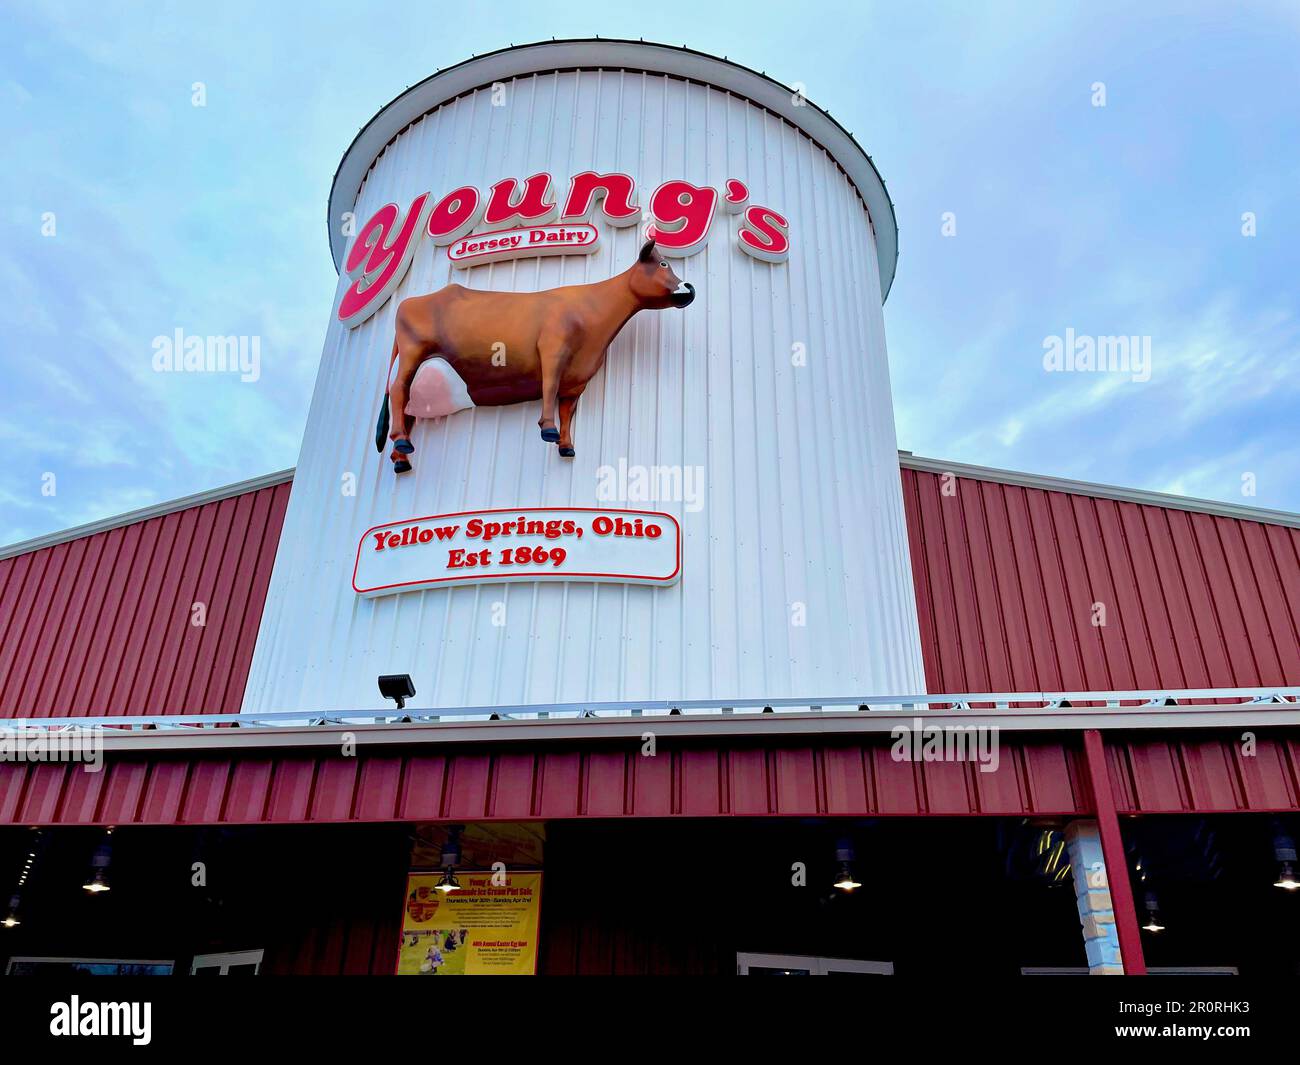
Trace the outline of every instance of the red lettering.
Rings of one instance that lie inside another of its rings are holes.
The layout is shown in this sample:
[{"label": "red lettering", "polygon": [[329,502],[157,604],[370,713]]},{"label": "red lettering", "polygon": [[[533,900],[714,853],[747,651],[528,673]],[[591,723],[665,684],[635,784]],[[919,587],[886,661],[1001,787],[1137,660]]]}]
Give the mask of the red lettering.
[{"label": "red lettering", "polygon": [[789,223],[784,217],[768,208],[755,205],[745,210],[738,234],[738,243],[741,249],[755,258],[769,262],[780,262],[788,257],[790,246],[788,233]]},{"label": "red lettering", "polygon": [[[485,194],[473,185],[460,186],[434,202],[430,193],[419,194],[404,213],[396,203],[388,203],[374,213],[350,244],[342,267],[348,283],[338,304],[337,319],[350,329],[369,319],[391,298],[409,270],[419,240],[426,233],[436,246],[446,247],[454,264],[531,254],[565,253],[570,247],[587,249],[597,244],[596,228],[576,222],[599,213],[611,226],[631,226],[641,218],[635,182],[627,173],[588,170],[573,176],[561,211],[555,200],[551,174],[539,172],[523,180],[508,178],[493,184]],[[742,251],[755,258],[774,263],[787,260],[791,245],[787,218],[769,208],[750,204],[750,191],[744,180],[728,178],[720,191],[679,179],[664,181],[649,196],[650,227],[664,253],[675,258],[693,255],[705,246],[720,199],[726,212],[740,214],[736,240]],[[470,233],[481,224],[483,230],[517,229],[490,240],[488,232],[469,240]],[[575,228],[539,228],[558,216]]]},{"label": "red lettering", "polygon": [[724,206],[727,212],[734,214],[740,212],[749,199],[749,189],[741,180],[734,179],[728,179],[725,185]]},{"label": "red lettering", "polygon": [[662,528],[655,524],[644,524],[641,518],[637,518],[630,522],[621,517],[612,518],[602,515],[593,521],[592,527],[593,532],[600,536],[611,535],[638,538],[657,538],[662,535]]},{"label": "red lettering", "polygon": [[547,202],[551,187],[551,176],[545,172],[528,177],[525,181],[523,194],[518,194],[518,182],[512,178],[505,179],[492,186],[483,221],[485,226],[490,229],[502,228],[513,224],[518,220],[524,223],[542,224],[551,220],[557,211],[555,202]]},{"label": "red lettering", "polygon": [[436,246],[446,246],[452,244],[470,232],[477,223],[482,213],[483,201],[477,188],[465,185],[444,196],[433,209],[428,218],[427,232]]},{"label": "red lettering", "polygon": [[392,202],[379,209],[363,227],[352,244],[345,262],[345,273],[354,279],[341,298],[337,317],[345,326],[352,327],[372,316],[387,300],[408,271],[415,248],[414,236],[425,222],[431,194],[423,193],[415,199],[403,221],[400,208]]},{"label": "red lettering", "polygon": [[717,204],[718,194],[714,188],[696,186],[684,180],[671,180],[660,185],[651,196],[650,207],[656,240],[660,248],[684,257],[698,252],[704,246]]},{"label": "red lettering", "polygon": [[431,543],[435,537],[440,540],[448,540],[454,538],[460,527],[459,525],[435,527],[422,529],[417,525],[404,527],[400,534],[387,531],[373,533],[376,543],[375,550],[420,544]]},{"label": "red lettering", "polygon": [[640,219],[640,210],[634,205],[635,183],[630,176],[622,173],[598,174],[593,171],[586,171],[573,177],[567,199],[561,217],[561,221],[576,221],[588,219],[598,201],[605,221],[614,226],[624,226],[634,224]]}]

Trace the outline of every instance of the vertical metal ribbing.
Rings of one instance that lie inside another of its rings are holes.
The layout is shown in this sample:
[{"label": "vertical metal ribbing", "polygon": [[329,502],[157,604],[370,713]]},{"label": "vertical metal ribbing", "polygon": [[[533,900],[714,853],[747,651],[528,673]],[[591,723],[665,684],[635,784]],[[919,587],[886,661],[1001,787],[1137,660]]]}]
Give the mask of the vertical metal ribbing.
[{"label": "vertical metal ribbing", "polygon": [[[638,231],[599,225],[601,245],[591,255],[500,263],[453,273],[443,251],[423,241],[396,299],[356,330],[329,325],[283,542],[269,594],[245,706],[248,710],[373,706],[375,674],[409,670],[428,705],[759,695],[920,688],[923,677],[898,478],[874,243],[862,201],[831,158],[797,129],[737,95],[653,73],[586,69],[532,74],[506,82],[507,106],[493,107],[490,88],[474,91],[437,108],[398,135],[376,161],[359,194],[355,212],[362,221],[386,201],[407,207],[417,194],[550,171],[562,198],[571,175],[593,166],[632,173],[643,207],[657,184],[674,177],[721,189],[729,176],[746,180],[753,199],[789,217],[794,245],[788,262],[772,266],[735,248],[736,218],[719,209],[706,250],[678,263],[701,295],[689,311],[646,312],[629,323],[579,405],[575,460],[565,462],[536,438],[536,404],[467,412],[416,427],[416,471],[398,483],[370,441],[398,300],[456,281],[469,287],[528,290],[601,279],[628,266]],[[682,520],[686,570],[675,587],[519,584],[432,590],[363,601],[349,587],[359,533],[380,521],[467,509],[543,505],[595,505],[596,471],[621,459],[633,465],[706,468],[704,506],[688,514],[682,501],[620,504],[669,511]],[[355,471],[357,496],[340,500],[340,476]],[[791,366],[791,344],[807,343],[809,366]],[[506,625],[493,626],[488,615],[496,601],[506,603]],[[790,624],[794,602],[805,603],[807,626]]]}]

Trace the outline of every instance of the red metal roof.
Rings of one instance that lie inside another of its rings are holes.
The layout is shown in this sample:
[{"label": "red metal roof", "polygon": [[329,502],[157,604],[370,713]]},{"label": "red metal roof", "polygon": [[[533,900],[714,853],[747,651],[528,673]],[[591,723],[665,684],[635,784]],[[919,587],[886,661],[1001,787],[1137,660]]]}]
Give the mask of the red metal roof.
[{"label": "red metal roof", "polygon": [[[931,692],[1092,691],[1175,688],[1284,686],[1300,684],[1300,529],[1234,517],[962,477],[950,482],[956,491],[945,496],[943,474],[904,467],[903,486],[927,681]],[[1096,602],[1105,605],[1105,626],[1091,622]]]},{"label": "red metal roof", "polygon": [[[180,509],[0,560],[0,717],[124,715],[147,708],[168,713],[239,712],[290,486],[287,482]],[[195,603],[204,603],[205,625],[192,624]]]}]

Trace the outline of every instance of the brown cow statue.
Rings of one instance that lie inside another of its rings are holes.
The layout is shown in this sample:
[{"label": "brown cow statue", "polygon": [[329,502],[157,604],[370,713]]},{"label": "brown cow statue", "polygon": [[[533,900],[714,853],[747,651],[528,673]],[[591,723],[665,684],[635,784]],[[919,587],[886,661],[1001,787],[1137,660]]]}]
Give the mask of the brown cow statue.
[{"label": "brown cow statue", "polygon": [[[475,406],[497,406],[542,399],[541,439],[558,444],[560,456],[573,457],[572,422],[578,399],[605,359],[608,347],[631,317],[644,309],[685,308],[695,299],[694,287],[680,280],[666,261],[659,258],[653,237],[649,238],[632,267],[608,280],[529,293],[482,291],[451,284],[434,293],[403,300],[398,307],[392,361],[398,364],[380,410],[375,445],[382,454],[386,436],[394,442],[390,456],[396,473],[409,472],[414,448],[409,436],[416,417],[440,417]],[[389,433],[390,409],[401,413]]]}]

